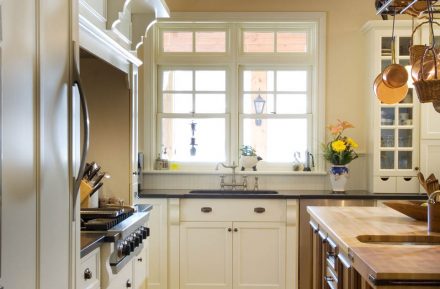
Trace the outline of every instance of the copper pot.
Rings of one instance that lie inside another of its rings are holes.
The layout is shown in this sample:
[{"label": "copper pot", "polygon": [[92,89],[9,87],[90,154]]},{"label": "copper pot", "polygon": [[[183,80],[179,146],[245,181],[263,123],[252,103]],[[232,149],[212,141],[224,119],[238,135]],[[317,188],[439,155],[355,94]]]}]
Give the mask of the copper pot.
[{"label": "copper pot", "polygon": [[378,99],[382,102],[386,104],[393,104],[397,103],[401,101],[406,97],[408,90],[408,86],[406,83],[402,86],[397,88],[393,88],[386,85],[383,81],[383,76],[381,72],[376,78],[374,82],[373,89]]},{"label": "copper pot", "polygon": [[398,88],[403,86],[407,83],[408,79],[408,74],[404,66],[394,63],[389,65],[384,69],[384,70],[382,74],[382,79],[385,85],[386,85],[391,88]]}]

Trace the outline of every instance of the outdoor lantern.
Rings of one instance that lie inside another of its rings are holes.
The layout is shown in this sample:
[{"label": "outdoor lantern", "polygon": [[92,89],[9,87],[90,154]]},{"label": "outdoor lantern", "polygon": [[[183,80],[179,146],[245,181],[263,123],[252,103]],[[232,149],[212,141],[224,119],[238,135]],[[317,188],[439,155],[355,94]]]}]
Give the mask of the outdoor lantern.
[{"label": "outdoor lantern", "polygon": [[[258,94],[258,95],[254,100],[254,106],[256,114],[262,114],[263,112],[266,101],[262,98],[260,94]],[[257,126],[261,126],[262,122],[262,120],[257,118],[255,122]]]}]

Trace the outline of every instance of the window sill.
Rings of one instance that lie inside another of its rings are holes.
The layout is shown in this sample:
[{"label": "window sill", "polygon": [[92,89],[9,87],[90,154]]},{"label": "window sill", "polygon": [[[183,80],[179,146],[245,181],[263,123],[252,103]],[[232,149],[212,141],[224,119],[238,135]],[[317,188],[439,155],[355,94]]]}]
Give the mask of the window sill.
[{"label": "window sill", "polygon": [[[225,174],[227,175],[232,174],[231,170],[212,171],[206,170],[163,170],[151,170],[149,171],[143,171],[143,175],[218,175]],[[274,175],[281,176],[279,175],[294,176],[322,176],[327,175],[327,171],[314,171],[308,172],[300,171],[302,172],[290,171],[236,171],[236,175]]]}]

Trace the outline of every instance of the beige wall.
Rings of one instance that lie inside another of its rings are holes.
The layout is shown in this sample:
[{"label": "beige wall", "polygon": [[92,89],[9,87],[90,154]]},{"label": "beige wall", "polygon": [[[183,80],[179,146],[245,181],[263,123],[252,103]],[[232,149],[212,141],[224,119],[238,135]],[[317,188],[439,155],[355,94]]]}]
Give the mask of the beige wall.
[{"label": "beige wall", "polygon": [[171,12],[294,12],[327,12],[327,52],[326,56],[327,62],[326,81],[326,123],[332,123],[337,119],[350,120],[357,128],[348,132],[360,143],[359,152],[364,153],[367,149],[367,122],[370,118],[366,110],[367,104],[365,97],[366,82],[365,53],[363,42],[364,38],[360,28],[369,20],[380,20],[381,18],[375,15],[374,0],[245,0],[166,0]]},{"label": "beige wall", "polygon": [[106,179],[100,193],[100,196],[113,196],[124,199],[125,204],[129,204],[130,150],[130,101],[129,90],[127,86],[127,75],[119,70],[99,59],[87,57],[88,58],[81,57],[81,76],[89,107],[90,117],[90,132],[91,136],[90,145],[90,149],[87,160],[88,162],[95,161],[102,167],[101,171],[107,172],[111,175],[111,179]]}]

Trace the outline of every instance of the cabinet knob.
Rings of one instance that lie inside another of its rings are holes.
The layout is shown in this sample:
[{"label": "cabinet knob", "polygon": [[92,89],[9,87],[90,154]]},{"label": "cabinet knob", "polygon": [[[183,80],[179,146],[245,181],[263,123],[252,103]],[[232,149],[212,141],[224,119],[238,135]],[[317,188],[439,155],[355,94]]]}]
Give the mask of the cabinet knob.
[{"label": "cabinet knob", "polygon": [[84,280],[87,280],[92,279],[92,275],[93,277],[91,270],[88,268],[86,268],[84,272]]},{"label": "cabinet knob", "polygon": [[230,228],[228,228],[228,232],[232,232],[232,229]]},{"label": "cabinet knob", "polygon": [[131,288],[132,286],[132,284],[130,280],[127,280],[126,284],[126,288]]},{"label": "cabinet knob", "polygon": [[142,262],[143,261],[142,257],[140,258],[138,258],[137,261]]},{"label": "cabinet knob", "polygon": [[212,208],[210,207],[202,207],[201,210],[201,212],[205,213],[209,213],[212,212]]},{"label": "cabinet knob", "polygon": [[257,213],[264,213],[265,212],[265,208],[263,207],[256,207],[255,209],[254,207],[254,212]]},{"label": "cabinet knob", "polygon": [[419,167],[415,167],[414,169],[415,171],[419,171]]},{"label": "cabinet knob", "polygon": [[238,229],[236,228],[234,228],[234,232],[238,232]]}]

